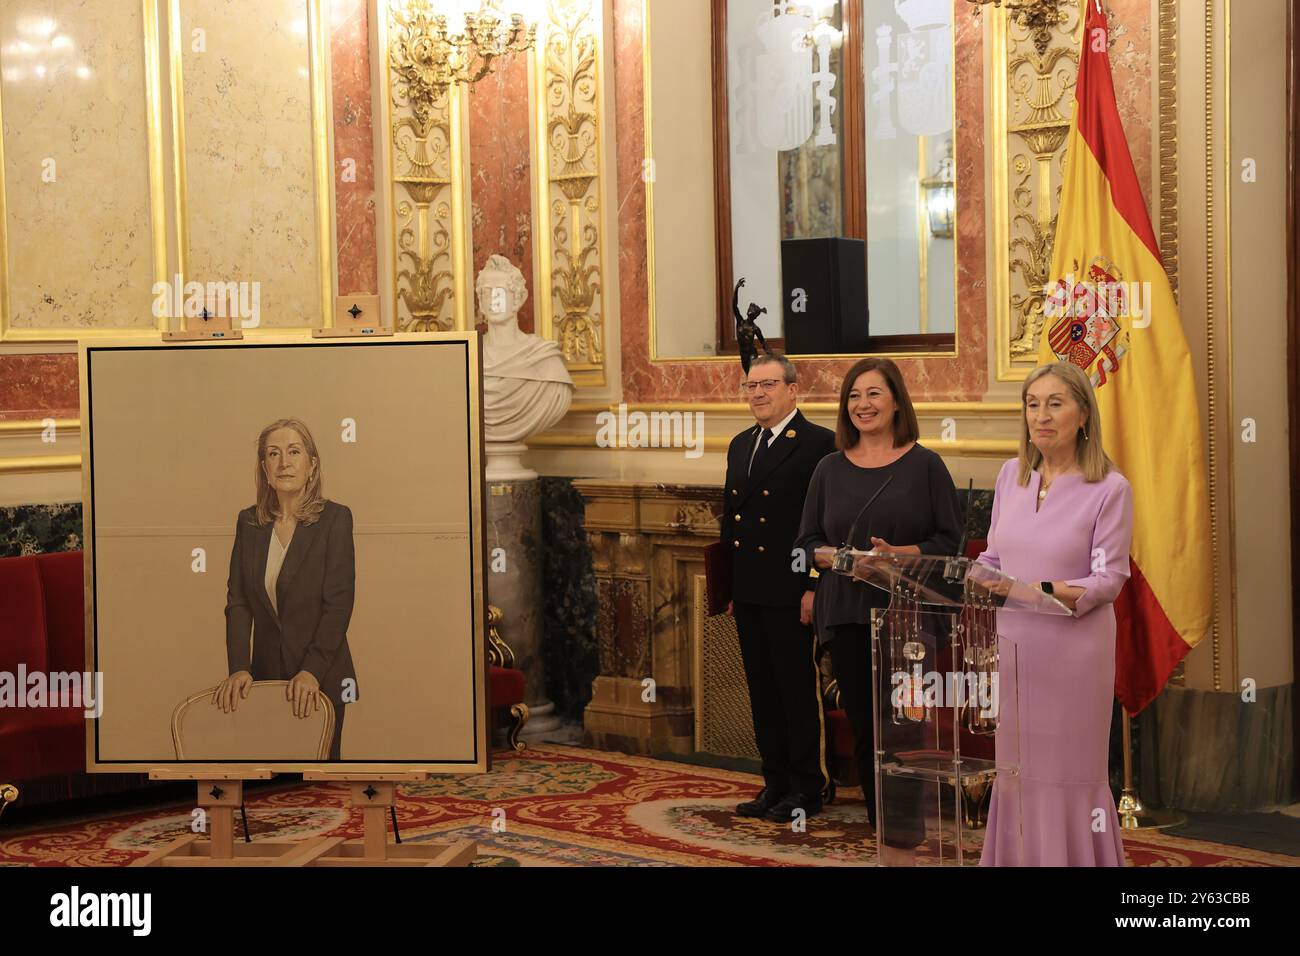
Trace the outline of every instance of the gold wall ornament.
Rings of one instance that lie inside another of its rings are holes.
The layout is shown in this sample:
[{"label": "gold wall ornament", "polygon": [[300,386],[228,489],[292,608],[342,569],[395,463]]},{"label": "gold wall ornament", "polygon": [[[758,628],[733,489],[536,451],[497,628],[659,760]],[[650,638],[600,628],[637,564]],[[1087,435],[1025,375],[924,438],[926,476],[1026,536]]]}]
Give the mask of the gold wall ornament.
[{"label": "gold wall ornament", "polygon": [[[1043,309],[1054,245],[1078,67],[1084,4],[1096,0],[1030,0],[1001,4],[988,0],[969,0],[976,4],[991,6],[988,26],[994,76],[992,83],[990,154],[993,166],[991,263],[998,381],[1020,381],[1035,364],[1044,323]],[[1161,237],[1166,269],[1176,289],[1177,255],[1176,83],[1175,78],[1176,27],[1172,21],[1176,0],[1159,0],[1159,90]],[[1115,17],[1107,10],[1112,47],[1117,38]]]},{"label": "gold wall ornament", "polygon": [[1050,26],[1066,24],[1063,11],[1055,10],[1020,19],[1013,13],[1011,22],[1024,32],[1012,31],[1012,38],[1018,41],[1008,62],[1010,115],[1021,121],[1008,129],[1014,137],[1012,163],[1016,184],[1011,196],[1013,211],[1009,251],[1023,253],[1010,261],[1010,270],[1018,276],[1010,298],[1013,322],[1010,349],[1012,359],[1035,358],[1043,321],[1043,307],[1050,270],[1056,227],[1060,185],[1053,177],[1053,161],[1058,158],[1064,163],[1064,147],[1071,125],[1061,106],[1074,89],[1079,54],[1071,45],[1050,46]]},{"label": "gold wall ornament", "polygon": [[546,226],[537,235],[538,286],[549,285],[549,295],[537,296],[540,334],[558,342],[575,383],[581,386],[604,386],[605,378],[602,220],[604,201],[600,114],[602,89],[602,6],[595,0],[548,0],[544,42],[539,43],[533,76],[536,115],[534,168],[537,172],[537,209],[546,216]]},{"label": "gold wall ornament", "polygon": [[515,654],[501,636],[500,627],[504,619],[504,612],[496,606],[488,604],[488,632],[487,636],[489,664],[494,667],[513,668],[516,662]]},{"label": "gold wall ornament", "polygon": [[1054,28],[1067,21],[1069,14],[1061,9],[1062,4],[1070,4],[1075,0],[967,0],[975,5],[973,12],[978,16],[983,7],[990,4],[996,8],[1005,8],[1012,21],[1028,32],[1040,57],[1046,53],[1054,38]]},{"label": "gold wall ornament", "polygon": [[993,162],[993,273],[998,381],[1019,381],[1035,364],[1044,321],[1043,309],[1050,273],[1079,57],[1077,36],[1083,20],[1079,0],[1035,0],[1031,3],[994,5],[990,20],[994,77],[991,142]]},{"label": "gold wall ornament", "polygon": [[422,31],[418,50],[424,80],[440,91],[457,84],[471,86],[489,74],[496,59],[500,57],[527,52],[535,45],[536,25],[526,25],[521,13],[504,14],[499,8],[500,0],[482,0],[478,12],[465,12],[462,33],[452,33],[446,14],[432,14],[425,2],[410,4],[424,9],[426,18],[431,17],[428,29]]},{"label": "gold wall ornament", "polygon": [[1158,191],[1160,199],[1159,234],[1163,265],[1169,278],[1174,296],[1178,297],[1179,226],[1178,203],[1178,86],[1177,82],[1178,20],[1178,0],[1159,0],[1158,16],[1159,23],[1157,79],[1159,118],[1159,172]]},{"label": "gold wall ornament", "polygon": [[446,36],[446,17],[435,14],[429,0],[389,0],[387,10],[386,80],[391,188],[391,234],[395,328],[400,331],[440,331],[469,328],[468,260],[468,218],[466,212],[463,98],[455,85],[447,82],[437,54]]}]

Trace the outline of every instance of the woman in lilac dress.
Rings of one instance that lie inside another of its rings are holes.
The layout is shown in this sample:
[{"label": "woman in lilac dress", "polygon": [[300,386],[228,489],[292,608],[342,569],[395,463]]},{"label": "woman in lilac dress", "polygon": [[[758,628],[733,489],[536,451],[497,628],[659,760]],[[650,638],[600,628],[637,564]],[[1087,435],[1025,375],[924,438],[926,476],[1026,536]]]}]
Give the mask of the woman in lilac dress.
[{"label": "woman in lilac dress", "polygon": [[1132,521],[1131,486],[1103,452],[1100,417],[1091,383],[1075,365],[1060,363],[1039,367],[1025,380],[1022,396],[1025,411],[1018,459],[1004,463],[997,481],[987,548],[978,560],[1025,582],[1036,583],[1074,611],[1073,617],[1021,612],[998,614],[999,635],[1016,647],[1015,679],[1001,675],[999,693],[1003,712],[996,738],[997,762],[1019,764],[1018,776],[999,776],[995,782],[981,862],[984,866],[1123,866],[1123,850],[1118,818],[1108,779],[1108,754],[1114,685],[1116,627],[1113,602],[1128,577]]}]

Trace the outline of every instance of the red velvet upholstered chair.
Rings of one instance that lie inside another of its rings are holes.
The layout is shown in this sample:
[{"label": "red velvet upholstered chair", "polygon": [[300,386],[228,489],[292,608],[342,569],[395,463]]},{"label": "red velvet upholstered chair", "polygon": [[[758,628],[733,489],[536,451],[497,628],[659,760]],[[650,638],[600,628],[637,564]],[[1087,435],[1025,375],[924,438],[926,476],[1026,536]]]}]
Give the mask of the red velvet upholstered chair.
[{"label": "red velvet upholstered chair", "polygon": [[[79,551],[0,559],[0,672],[6,672],[17,683],[20,664],[25,672],[82,672],[85,668],[85,640],[82,580],[83,556]],[[82,706],[20,707],[0,706],[0,782],[19,784],[85,773],[85,720]],[[15,687],[15,692],[24,695],[26,688]]]},{"label": "red velvet upholstered chair", "polygon": [[526,695],[526,678],[522,671],[515,669],[515,655],[500,635],[499,627],[504,616],[499,608],[489,605],[488,614],[488,648],[489,666],[491,731],[503,725],[508,726],[508,742],[515,751],[523,751],[527,745],[518,738],[529,717],[529,710],[524,702]]}]

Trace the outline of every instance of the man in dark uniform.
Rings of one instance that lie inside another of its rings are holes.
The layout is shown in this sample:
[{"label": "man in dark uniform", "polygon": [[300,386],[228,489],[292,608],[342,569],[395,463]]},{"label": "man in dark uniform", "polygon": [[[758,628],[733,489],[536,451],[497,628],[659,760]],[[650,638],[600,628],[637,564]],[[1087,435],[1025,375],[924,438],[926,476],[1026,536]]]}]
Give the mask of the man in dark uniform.
[{"label": "man in dark uniform", "polygon": [[812,624],[815,563],[793,552],[807,488],[818,462],[836,449],[834,432],[807,421],[797,408],[796,368],[783,356],[768,354],[755,358],[742,388],[757,424],[734,437],[729,448],[721,534],[722,546],[732,553],[732,603],[749,691],[756,741],[761,755],[765,786],[754,800],[739,804],[736,814],[789,823],[800,809],[808,818],[822,809],[822,795],[829,782],[824,759],[824,722]]}]

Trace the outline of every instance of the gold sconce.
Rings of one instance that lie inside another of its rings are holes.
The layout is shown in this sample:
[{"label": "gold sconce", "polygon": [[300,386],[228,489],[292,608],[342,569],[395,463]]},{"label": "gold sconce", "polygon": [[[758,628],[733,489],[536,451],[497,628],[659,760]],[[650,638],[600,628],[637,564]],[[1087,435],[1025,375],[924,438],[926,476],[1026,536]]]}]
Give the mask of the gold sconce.
[{"label": "gold sconce", "polygon": [[931,234],[934,238],[949,239],[954,238],[955,202],[955,169],[952,154],[952,141],[948,140],[948,155],[940,161],[938,169],[935,174],[922,180],[920,184],[922,189]]},{"label": "gold sconce", "polygon": [[[996,8],[1005,8],[1010,19],[1022,27],[1030,31],[1040,56],[1044,54],[1051,41],[1052,28],[1067,21],[1068,11],[1060,9],[1065,0],[968,0],[974,7],[974,12],[977,16],[984,7],[990,5]],[[1100,0],[1090,0],[1099,4]]]},{"label": "gold sconce", "polygon": [[1004,5],[1010,14],[1031,16],[1048,11],[1054,11],[1062,0],[967,0],[974,5],[976,15],[983,7],[991,5],[995,8],[1002,8]]},{"label": "gold sconce", "polygon": [[444,90],[454,84],[472,86],[491,72],[494,61],[499,57],[526,52],[535,46],[536,24],[526,24],[523,13],[515,12],[508,15],[499,10],[500,0],[443,0],[437,5],[444,10],[449,7],[463,18],[463,31],[452,33],[447,12],[435,13],[425,38],[427,44],[419,56],[429,73],[425,81],[436,90]]}]

